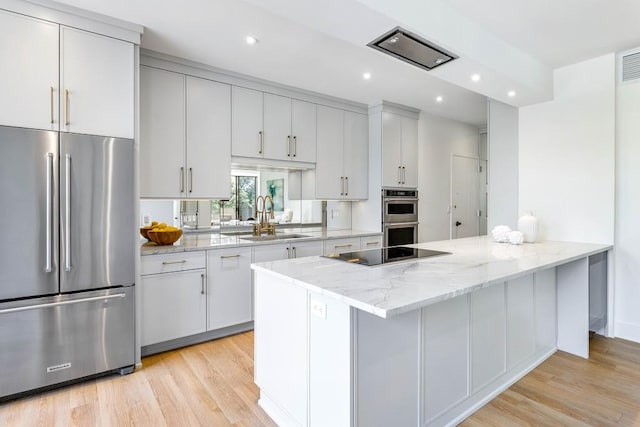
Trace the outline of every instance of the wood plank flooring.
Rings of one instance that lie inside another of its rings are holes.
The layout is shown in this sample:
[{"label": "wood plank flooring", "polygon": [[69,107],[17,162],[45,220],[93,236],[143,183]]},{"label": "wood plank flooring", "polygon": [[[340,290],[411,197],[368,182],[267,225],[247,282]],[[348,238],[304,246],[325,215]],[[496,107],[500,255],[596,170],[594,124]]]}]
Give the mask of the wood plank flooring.
[{"label": "wood plank flooring", "polygon": [[[257,426],[271,426],[275,425],[257,404],[258,390],[253,381],[253,332],[248,332],[234,336],[144,358],[143,368],[127,376],[111,376],[32,396],[0,405],[0,426]],[[596,336],[591,341],[591,357],[588,361],[559,351],[532,372],[462,423],[464,427],[488,426],[640,426],[640,344]]]}]

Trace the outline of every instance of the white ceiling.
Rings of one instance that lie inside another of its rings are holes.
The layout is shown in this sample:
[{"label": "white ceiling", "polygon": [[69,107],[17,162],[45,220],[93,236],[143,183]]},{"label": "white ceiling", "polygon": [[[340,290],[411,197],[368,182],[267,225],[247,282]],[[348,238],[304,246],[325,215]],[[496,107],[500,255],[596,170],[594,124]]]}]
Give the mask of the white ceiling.
[{"label": "white ceiling", "polygon": [[[383,99],[417,108],[441,116],[481,126],[486,125],[486,95],[514,105],[522,105],[547,99],[551,93],[551,68],[613,51],[640,45],[640,25],[631,22],[640,15],[640,1],[635,0],[411,0],[198,0],[63,0],[58,0],[63,3],[144,25],[143,47],[220,68],[369,105]],[[432,72],[426,72],[366,47],[366,43],[397,25],[402,25],[459,54],[461,58]],[[483,76],[481,84],[470,83],[469,74],[480,71]],[[250,33],[260,40],[256,46],[248,46],[243,40]],[[514,100],[506,97],[506,89],[517,89],[519,95]],[[362,74],[366,71],[372,74],[370,81],[363,81]],[[444,96],[444,103],[435,103],[435,96]]]}]

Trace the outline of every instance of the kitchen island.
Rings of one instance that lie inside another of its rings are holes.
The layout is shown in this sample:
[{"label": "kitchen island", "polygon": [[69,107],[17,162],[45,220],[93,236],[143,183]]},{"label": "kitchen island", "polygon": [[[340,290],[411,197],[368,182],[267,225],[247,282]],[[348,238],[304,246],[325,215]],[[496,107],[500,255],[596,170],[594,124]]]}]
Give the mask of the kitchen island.
[{"label": "kitchen island", "polygon": [[334,426],[397,426],[448,425],[459,422],[534,368],[559,349],[588,358],[589,308],[589,281],[606,279],[606,257],[599,255],[611,249],[610,245],[561,242],[546,242],[516,246],[492,242],[485,237],[411,245],[416,248],[451,252],[439,257],[410,260],[370,267],[328,258],[314,257],[254,264],[255,285],[255,381],[261,391],[260,404],[279,425]]}]

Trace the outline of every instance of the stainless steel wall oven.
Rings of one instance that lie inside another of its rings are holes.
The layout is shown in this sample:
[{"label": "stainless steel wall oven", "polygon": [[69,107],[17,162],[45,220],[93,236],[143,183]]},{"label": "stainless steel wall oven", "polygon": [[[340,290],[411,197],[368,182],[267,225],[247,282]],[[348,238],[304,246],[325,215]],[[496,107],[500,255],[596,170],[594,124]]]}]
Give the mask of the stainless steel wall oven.
[{"label": "stainless steel wall oven", "polygon": [[417,189],[382,189],[382,224],[384,236],[384,246],[396,246],[417,243],[418,237],[418,193]]}]

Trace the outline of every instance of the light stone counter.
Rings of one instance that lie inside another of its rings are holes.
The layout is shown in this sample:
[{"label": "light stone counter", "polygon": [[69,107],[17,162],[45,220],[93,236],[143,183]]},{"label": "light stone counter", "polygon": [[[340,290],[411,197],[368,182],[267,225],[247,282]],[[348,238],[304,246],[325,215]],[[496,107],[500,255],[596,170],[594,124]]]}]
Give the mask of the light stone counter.
[{"label": "light stone counter", "polygon": [[312,291],[334,298],[366,312],[385,318],[410,311],[473,291],[480,288],[514,279],[521,276],[569,262],[608,250],[612,245],[548,241],[531,244],[513,245],[494,242],[486,236],[410,245],[419,248],[450,252],[453,254],[430,258],[398,262],[372,267],[319,257],[285,260],[254,264],[253,269],[266,270],[284,277],[294,279],[295,283]]},{"label": "light stone counter", "polygon": [[278,234],[300,234],[308,237],[285,239],[287,238],[279,239],[256,241],[249,240],[244,236],[225,235],[224,233],[185,233],[177,242],[172,245],[161,246],[151,242],[142,243],[140,250],[142,256],[151,255],[205,250],[232,247],[252,246],[265,245],[277,243],[285,243],[293,241],[303,241],[322,240],[353,237],[376,236],[382,236],[381,232],[348,229],[342,230],[329,229],[318,227],[311,228],[295,228],[277,229]]}]

